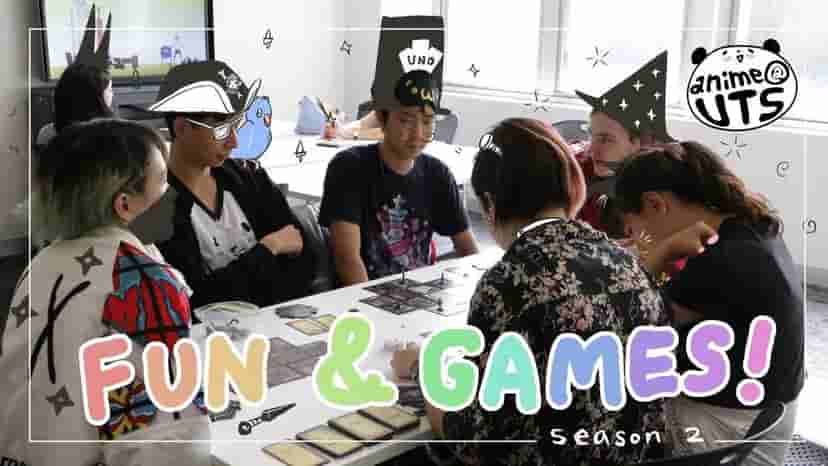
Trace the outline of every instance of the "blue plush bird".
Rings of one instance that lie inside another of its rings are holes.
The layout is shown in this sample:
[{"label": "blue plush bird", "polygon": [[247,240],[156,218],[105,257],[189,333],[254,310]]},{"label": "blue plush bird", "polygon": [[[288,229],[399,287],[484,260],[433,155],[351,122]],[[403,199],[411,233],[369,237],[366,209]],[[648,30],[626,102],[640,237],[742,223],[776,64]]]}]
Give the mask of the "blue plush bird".
[{"label": "blue plush bird", "polygon": [[272,109],[268,96],[258,96],[246,112],[245,117],[246,120],[238,131],[238,146],[231,153],[231,157],[241,159],[257,159],[264,154],[269,146],[272,139],[271,129]]}]

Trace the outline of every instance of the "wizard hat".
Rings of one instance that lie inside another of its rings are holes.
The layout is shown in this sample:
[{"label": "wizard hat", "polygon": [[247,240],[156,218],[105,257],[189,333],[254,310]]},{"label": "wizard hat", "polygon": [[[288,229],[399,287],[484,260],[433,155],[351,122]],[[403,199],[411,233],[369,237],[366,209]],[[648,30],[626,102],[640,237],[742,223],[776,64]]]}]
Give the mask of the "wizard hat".
[{"label": "wizard hat", "polygon": [[667,51],[664,51],[639,69],[623,81],[603,94],[599,99],[576,90],[576,94],[590,105],[594,110],[605,114],[617,121],[625,128],[633,134],[647,133],[659,142],[670,142],[674,139],[668,135],[666,128],[665,97],[666,85]]},{"label": "wizard hat", "polygon": [[430,106],[436,111],[439,107],[441,96],[443,64],[444,24],[443,18],[439,16],[382,17],[375,75],[371,91],[375,109],[392,109],[401,106]]},{"label": "wizard hat", "polygon": [[246,111],[257,97],[261,83],[260,79],[255,80],[249,87],[244,83],[236,72],[222,61],[207,61],[177,65],[168,72],[160,88],[156,101],[147,109],[152,112],[163,113],[202,113],[235,114]]},{"label": "wizard hat", "polygon": [[106,27],[102,38],[98,48],[95,50],[96,26],[96,6],[92,4],[85,29],[82,38],[81,44],[75,58],[74,63],[80,63],[96,67],[104,71],[108,71],[110,64],[109,50],[110,46],[110,32],[112,16],[110,12],[108,17]]}]

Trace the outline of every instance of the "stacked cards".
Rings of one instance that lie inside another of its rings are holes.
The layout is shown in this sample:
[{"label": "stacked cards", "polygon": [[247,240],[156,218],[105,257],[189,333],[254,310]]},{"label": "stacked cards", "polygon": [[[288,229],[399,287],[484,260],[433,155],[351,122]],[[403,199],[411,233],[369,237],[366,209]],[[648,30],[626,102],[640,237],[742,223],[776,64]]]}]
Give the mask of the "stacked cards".
[{"label": "stacked cards", "polygon": [[288,322],[286,325],[308,336],[316,336],[326,333],[331,327],[337,316],[330,314],[326,314],[313,318],[301,319]]},{"label": "stacked cards", "polygon": [[330,461],[318,451],[335,459],[347,456],[376,441],[390,439],[395,434],[419,426],[421,418],[397,406],[368,408],[332,419],[325,425],[321,425],[297,434],[296,439],[308,442],[304,444],[290,444],[275,443],[264,448],[265,452],[289,466],[314,466],[326,464]]}]

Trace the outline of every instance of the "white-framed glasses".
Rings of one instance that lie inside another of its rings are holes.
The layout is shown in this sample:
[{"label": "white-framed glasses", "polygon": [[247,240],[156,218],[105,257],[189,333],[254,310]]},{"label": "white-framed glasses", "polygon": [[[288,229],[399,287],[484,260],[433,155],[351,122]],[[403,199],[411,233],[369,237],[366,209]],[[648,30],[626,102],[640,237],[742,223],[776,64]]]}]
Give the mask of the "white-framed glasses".
[{"label": "white-framed glasses", "polygon": [[205,128],[211,129],[215,140],[218,141],[224,140],[231,135],[231,130],[238,131],[243,126],[246,120],[243,114],[241,116],[226,122],[214,126],[203,122],[188,118],[184,119],[192,124]]}]

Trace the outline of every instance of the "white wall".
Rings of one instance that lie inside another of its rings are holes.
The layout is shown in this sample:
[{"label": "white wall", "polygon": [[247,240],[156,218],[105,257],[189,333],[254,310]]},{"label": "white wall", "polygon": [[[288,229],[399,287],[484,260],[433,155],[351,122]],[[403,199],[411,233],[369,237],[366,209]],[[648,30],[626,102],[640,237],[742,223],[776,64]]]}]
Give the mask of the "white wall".
[{"label": "white wall", "polygon": [[28,175],[27,139],[28,129],[27,84],[28,42],[28,29],[33,23],[33,2],[29,1],[0,2],[0,40],[4,45],[3,64],[0,68],[0,171],[3,175],[0,185],[0,257],[7,251],[18,249],[24,242],[19,239],[25,237],[27,229],[24,216],[20,217],[14,214],[15,207],[26,198]]},{"label": "white wall", "polygon": [[[248,0],[214,0],[215,59],[224,60],[239,73],[246,82],[256,78],[263,78],[260,94],[269,96],[273,107],[273,120],[295,120],[297,116],[297,104],[303,95],[317,95],[337,105],[342,106],[344,91],[343,77],[347,55],[338,51],[345,34],[341,30],[346,7],[344,2],[332,0],[304,0],[300,2]],[[268,28],[275,37],[269,50],[264,47],[262,40]]]}]

